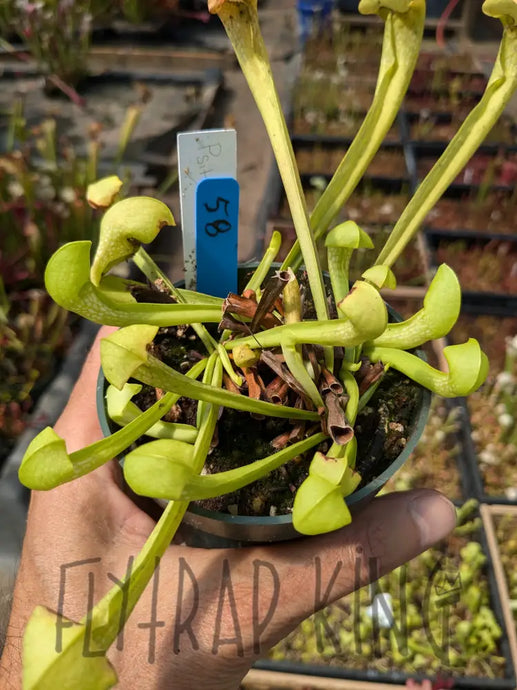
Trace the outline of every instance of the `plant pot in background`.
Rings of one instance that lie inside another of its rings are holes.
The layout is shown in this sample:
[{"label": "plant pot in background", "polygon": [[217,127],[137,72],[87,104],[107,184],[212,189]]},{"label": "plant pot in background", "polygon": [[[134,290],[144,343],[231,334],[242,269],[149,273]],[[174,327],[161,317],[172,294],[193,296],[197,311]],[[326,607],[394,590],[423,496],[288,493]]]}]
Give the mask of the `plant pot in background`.
[{"label": "plant pot in background", "polygon": [[512,315],[517,313],[517,277],[515,270],[517,263],[517,239],[509,234],[505,239],[481,235],[477,237],[453,238],[447,233],[438,233],[426,232],[425,238],[431,252],[431,264],[435,268],[445,262],[455,271],[462,286],[462,302],[464,306],[473,306],[474,308],[493,309],[495,313]]},{"label": "plant pot in background", "polygon": [[503,316],[485,308],[485,313],[480,314],[481,307],[477,306],[472,313],[463,312],[448,337],[453,344],[460,342],[468,330],[470,336],[476,338],[487,355],[490,363],[489,375],[486,383],[466,400],[460,402],[463,409],[463,422],[460,429],[465,461],[468,466],[468,478],[471,485],[471,494],[486,503],[517,504],[517,451],[515,417],[511,412],[515,399],[515,371],[511,362],[517,330],[517,318],[514,313]]},{"label": "plant pot in background", "polygon": [[[261,669],[326,678],[348,679],[352,688],[371,683],[396,684],[400,688],[411,678],[420,681],[427,677],[441,687],[437,679],[453,679],[455,688],[509,690],[514,687],[515,669],[511,661],[509,627],[506,623],[492,564],[485,556],[488,552],[487,539],[479,517],[474,513],[446,539],[369,587],[365,587],[325,608],[303,622],[271,651],[270,658],[259,661],[256,666]],[[481,637],[485,644],[476,647]],[[468,504],[459,510],[461,516]]]}]

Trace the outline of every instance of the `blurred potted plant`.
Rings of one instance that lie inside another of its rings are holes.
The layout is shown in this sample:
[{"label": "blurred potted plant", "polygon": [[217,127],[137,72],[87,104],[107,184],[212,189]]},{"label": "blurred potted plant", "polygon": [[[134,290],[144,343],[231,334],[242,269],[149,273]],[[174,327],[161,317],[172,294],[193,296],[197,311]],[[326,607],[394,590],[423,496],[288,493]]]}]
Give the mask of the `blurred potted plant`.
[{"label": "blurred potted plant", "polygon": [[[7,150],[0,158],[0,341],[3,347],[0,362],[0,464],[4,459],[27,424],[28,415],[39,392],[55,373],[55,369],[70,343],[78,319],[53,303],[44,287],[44,269],[49,258],[63,242],[82,240],[97,242],[98,218],[85,199],[87,186],[98,176],[98,161],[103,144],[101,128],[94,123],[86,135],[85,154],[57,135],[55,120],[49,119],[32,128],[26,126],[21,101],[14,103],[8,129]],[[132,174],[122,163],[124,152],[138,118],[133,108],[129,110],[120,132],[118,153],[115,160],[106,163],[107,168],[124,176],[124,187],[128,187]]]},{"label": "blurred potted plant", "polygon": [[87,73],[87,59],[90,49],[93,20],[111,11],[111,4],[105,0],[82,0],[78,2],[70,2],[66,0],[44,0],[36,2],[9,0],[3,4],[0,14],[0,27],[4,49],[15,50],[6,39],[12,35],[17,36],[28,49],[29,53],[46,76],[46,88],[50,90],[60,89],[73,96],[73,89]]},{"label": "blurred potted plant", "polygon": [[[348,504],[380,489],[383,471],[360,489],[356,432],[357,415],[397,370],[407,378],[393,384],[404,392],[407,404],[412,380],[418,397],[422,386],[446,396],[467,395],[482,384],[489,365],[476,340],[444,349],[450,371],[438,371],[413,354],[415,347],[447,333],[458,318],[461,295],[456,275],[445,264],[439,268],[420,310],[408,320],[391,324],[379,289],[397,284],[391,267],[418,229],[424,217],[476,149],[517,86],[517,2],[485,1],[486,12],[500,16],[505,26],[500,53],[484,96],[406,207],[377,258],[350,290],[347,267],[354,249],[372,242],[353,220],[328,229],[364,173],[397,114],[418,55],[425,17],[425,0],[360,0],[360,11],[379,14],[385,21],[385,36],[378,83],[373,103],[357,136],[309,218],[288,133],[272,77],[254,0],[212,0],[209,7],[223,22],[266,125],[278,163],[298,239],[270,282],[264,283],[281,242],[277,233],[241,293],[223,300],[173,286],[141,246],[152,241],[160,230],[175,223],[170,210],[157,199],[133,197],[114,203],[118,189],[113,180],[102,180],[89,188],[90,203],[108,209],[101,222],[100,241],[91,266],[89,242],[71,242],[57,251],[46,268],[46,288],[58,304],[94,321],[121,327],[101,343],[102,368],[118,405],[117,417],[125,426],[93,446],[68,454],[63,440],[48,427],[30,444],[20,469],[20,480],[30,487],[44,491],[82,475],[123,452],[147,432],[160,436],[125,455],[124,470],[129,485],[137,492],[169,501],[161,518],[133,568],[125,611],[131,611],[151,576],[154,564],[172,538],[191,501],[228,494],[250,484],[311,449],[308,469],[296,493],[289,519],[298,533],[315,534],[339,528],[351,520]],[[285,443],[275,451],[249,464],[200,475],[213,443],[221,407],[294,421]],[[86,626],[69,628],[62,654],[56,657],[51,642],[55,615],[38,607],[26,629],[25,687],[39,687],[52,665],[52,678],[80,679],[87,672],[92,659],[79,658]],[[97,649],[107,649],[117,636],[121,605],[118,585],[88,614],[88,632]],[[184,331],[189,324],[206,352],[189,356],[190,334],[179,349],[178,370],[160,360],[157,336],[160,327]],[[191,426],[161,419],[181,397],[199,401]],[[130,257],[146,276],[149,284],[127,283],[108,274],[113,266]],[[278,405],[264,398],[257,362],[267,365],[276,393],[288,387]],[[143,383],[160,393],[144,413],[131,405],[131,399]],[[328,259],[332,302],[330,308],[317,251],[317,243],[324,243]],[[109,687],[115,680],[107,660],[95,659],[99,687]],[[310,294],[306,314],[302,313],[300,280]],[[222,335],[219,339],[210,324],[218,324]]]}]

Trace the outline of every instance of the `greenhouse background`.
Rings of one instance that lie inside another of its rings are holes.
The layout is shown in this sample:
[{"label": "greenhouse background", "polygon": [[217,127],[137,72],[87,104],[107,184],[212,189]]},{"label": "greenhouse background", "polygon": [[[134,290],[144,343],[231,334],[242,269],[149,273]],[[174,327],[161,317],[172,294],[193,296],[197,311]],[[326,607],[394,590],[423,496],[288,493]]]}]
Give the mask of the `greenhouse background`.
[{"label": "greenhouse background", "polygon": [[[160,197],[173,210],[179,227],[148,249],[174,282],[183,278],[177,133],[210,129],[237,130],[237,176],[240,186],[239,261],[256,261],[276,230],[282,234],[283,259],[296,233],[265,130],[220,21],[198,0],[123,0],[109,4],[95,0],[79,0],[54,11],[39,3],[11,0],[0,7],[0,586],[0,605],[7,611],[24,533],[28,494],[16,475],[23,454],[36,433],[57,420],[94,337],[95,327],[55,305],[44,290],[44,269],[49,256],[66,241],[97,238],[99,215],[86,203],[86,187],[98,177],[118,174],[127,193]],[[478,151],[445,192],[394,269],[399,285],[389,297],[391,306],[405,318],[418,309],[439,264],[446,262],[456,271],[463,289],[461,316],[448,336],[425,349],[429,363],[446,370],[442,348],[475,336],[489,357],[490,369],[487,383],[467,399],[434,397],[427,427],[413,455],[382,491],[428,487],[442,491],[458,506],[458,527],[448,539],[396,571],[311,617],[256,664],[241,685],[248,690],[423,687],[444,688],[517,688],[517,99],[515,95]],[[357,0],[259,0],[259,15],[309,207],[314,207],[360,126],[375,89],[384,23],[357,11]],[[360,220],[376,246],[381,246],[409,199],[485,90],[501,39],[501,23],[484,15],[477,0],[428,0],[422,52],[398,118],[337,221]],[[364,253],[358,252],[352,278],[360,278]]]}]

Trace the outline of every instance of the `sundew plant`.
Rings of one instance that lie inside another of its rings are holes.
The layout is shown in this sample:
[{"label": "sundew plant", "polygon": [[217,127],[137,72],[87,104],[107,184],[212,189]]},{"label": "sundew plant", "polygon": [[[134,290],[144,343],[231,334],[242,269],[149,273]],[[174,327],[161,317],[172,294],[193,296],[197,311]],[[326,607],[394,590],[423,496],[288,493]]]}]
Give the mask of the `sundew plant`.
[{"label": "sundew plant", "polygon": [[[372,104],[355,139],[312,212],[308,213],[292,148],[260,30],[256,0],[210,0],[209,9],[221,19],[265,123],[289,203],[297,239],[281,266],[267,279],[281,243],[277,232],[241,294],[223,299],[173,286],[142,247],[175,222],[170,210],[157,199],[143,196],[117,200],[118,180],[102,180],[89,188],[89,201],[104,210],[96,256],[90,257],[90,242],[71,242],[58,249],[46,268],[46,288],[57,304],[97,323],[120,327],[101,342],[102,369],[109,383],[108,402],[120,428],[105,439],[72,453],[52,428],[45,429],[30,443],[20,469],[20,480],[32,489],[47,490],[86,474],[124,452],[124,478],[135,492],[169,501],[125,582],[117,584],[79,623],[64,630],[63,649],[58,655],[54,650],[55,613],[37,606],[26,628],[24,642],[24,687],[42,689],[62,686],[100,689],[114,686],[117,676],[104,655],[86,657],[81,654],[87,634],[89,647],[105,653],[119,634],[122,605],[129,614],[147,585],[157,562],[171,541],[191,501],[216,496],[238,490],[313,448],[309,470],[294,499],[291,518],[297,532],[309,535],[338,529],[352,520],[345,498],[354,492],[362,479],[357,470],[356,418],[390,368],[446,398],[468,395],[484,383],[489,362],[475,339],[443,349],[449,370],[439,372],[412,352],[426,341],[447,335],[460,313],[461,291],[457,277],[447,265],[439,266],[419,311],[406,321],[391,323],[379,289],[396,287],[392,266],[418,230],[424,218],[476,150],[502,112],[517,87],[517,1],[485,0],[484,13],[502,20],[502,42],[486,90],[400,216],[381,251],[352,286],[347,272],[354,249],[371,247],[371,238],[352,220],[333,227],[333,221],[357,185],[395,119],[419,55],[425,17],[425,0],[360,0],[360,12],[380,15],[385,25],[378,79]],[[222,408],[291,420],[299,432],[271,454],[245,465],[213,474],[202,474]],[[152,343],[160,328],[191,326],[206,352],[189,370],[177,371],[155,356]],[[196,424],[182,425],[161,418],[183,396],[197,401]],[[124,281],[109,274],[111,267],[130,258],[147,279],[147,284]],[[145,383],[164,394],[144,412],[134,404],[133,396]],[[303,265],[315,316],[304,319],[299,278]],[[277,398],[265,393],[255,369],[259,361],[270,368]],[[326,250],[333,300],[329,306],[318,251]],[[161,295],[160,301],[136,301],[134,293],[148,294],[150,290]],[[135,448],[133,444],[143,436],[155,436]]]}]

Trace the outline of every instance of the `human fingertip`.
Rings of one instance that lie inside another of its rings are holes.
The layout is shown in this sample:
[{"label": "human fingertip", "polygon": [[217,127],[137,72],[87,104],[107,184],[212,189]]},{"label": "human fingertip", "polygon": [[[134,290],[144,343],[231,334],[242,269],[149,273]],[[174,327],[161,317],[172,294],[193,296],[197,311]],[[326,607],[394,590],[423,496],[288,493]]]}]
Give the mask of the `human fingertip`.
[{"label": "human fingertip", "polygon": [[442,494],[433,490],[419,490],[411,499],[408,506],[409,513],[414,523],[420,538],[420,543],[422,550],[429,548],[436,543],[450,534],[456,525],[456,511],[454,505]]}]

